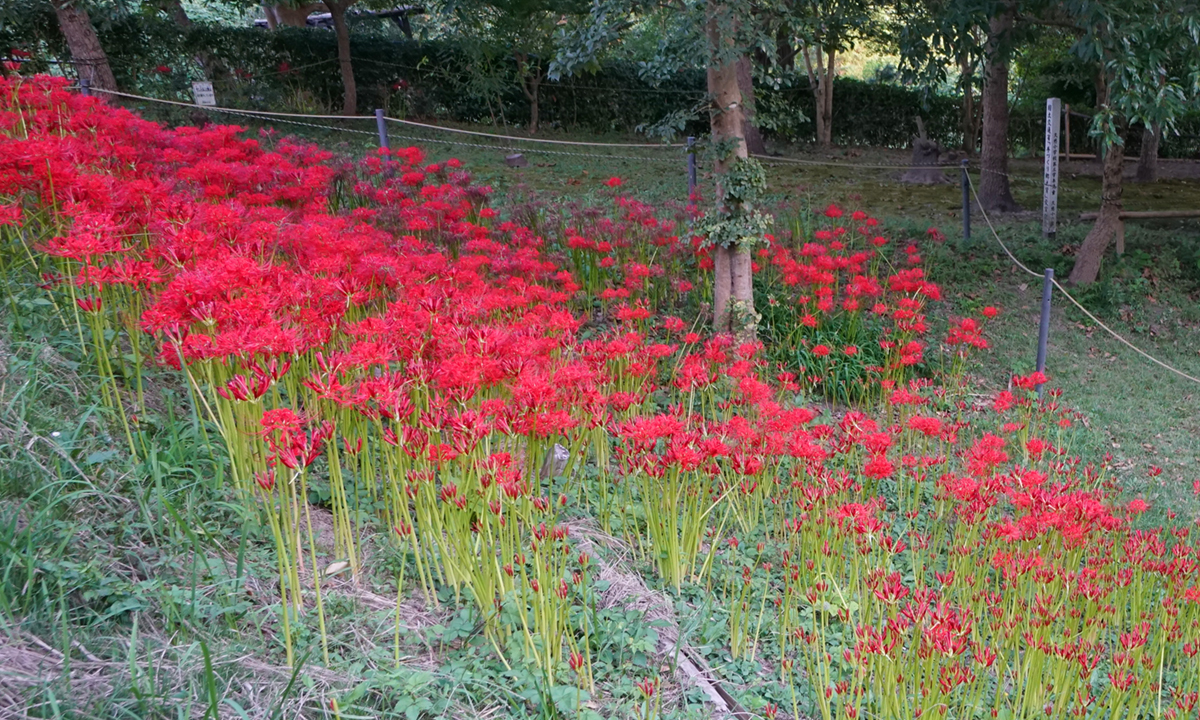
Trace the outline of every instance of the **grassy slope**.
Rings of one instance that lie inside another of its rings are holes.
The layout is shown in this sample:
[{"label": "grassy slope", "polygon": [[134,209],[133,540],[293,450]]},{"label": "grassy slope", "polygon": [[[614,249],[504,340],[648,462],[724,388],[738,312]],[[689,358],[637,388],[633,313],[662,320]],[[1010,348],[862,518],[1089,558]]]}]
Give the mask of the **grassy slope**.
[{"label": "grassy slope", "polygon": [[[0,709],[38,703],[41,716],[55,716],[65,697],[88,698],[93,704],[76,717],[203,715],[211,698],[237,703],[247,717],[270,717],[284,695],[284,717],[309,707],[326,687],[348,688],[371,669],[391,666],[389,588],[331,594],[331,630],[347,676],[310,671],[285,694],[291,676],[263,651],[278,644],[258,597],[269,596],[270,558],[256,538],[245,548],[219,532],[238,518],[194,478],[214,471],[201,438],[187,431],[166,441],[150,483],[123,476],[106,463],[113,443],[93,417],[96,385],[32,287],[19,293],[25,332],[14,331],[11,310],[4,308],[0,346],[0,489],[6,497],[27,479],[53,477],[40,502],[0,501],[1,617],[0,666],[15,670],[0,681]],[[1200,388],[1146,363],[1058,302],[1051,332],[1050,372],[1065,391],[1064,401],[1086,413],[1090,451],[1112,453],[1129,490],[1188,513],[1197,512],[1189,485],[1200,473]],[[942,228],[952,242],[927,250],[931,272],[947,291],[946,314],[997,303],[1006,310],[991,330],[995,349],[974,369],[986,387],[1002,388],[1009,374],[1033,369],[1039,295],[1036,280],[1015,273],[976,221],[976,243],[963,254],[956,249],[959,191],[956,185],[916,188],[898,185],[891,171],[769,165],[769,180],[781,203],[820,208],[832,200],[882,217],[895,237],[920,237],[931,224]],[[1195,300],[1200,227],[1180,224],[1131,228],[1127,258],[1108,269],[1110,279],[1081,296],[1118,330],[1155,356],[1200,375],[1200,315]],[[431,160],[457,156],[499,195],[598,198],[603,181],[614,175],[625,178],[629,193],[652,202],[684,199],[683,160],[652,162],[581,155],[529,155],[531,166],[515,170],[502,165],[503,150],[430,145]],[[430,658],[459,631],[455,617],[424,616],[415,609],[404,618],[414,628],[402,647],[408,674],[395,676],[389,695],[399,716],[406,704],[447,697],[464,717],[506,690],[488,684],[503,674],[483,656],[463,662],[452,678]],[[1042,241],[1033,220],[1006,221],[997,229],[1030,266],[1069,270],[1070,258],[1062,252],[1079,243],[1087,227],[1068,223],[1053,246]],[[1150,188],[1129,187],[1130,208],[1200,206],[1200,183],[1170,180]],[[1067,178],[1062,201],[1065,218],[1098,204],[1098,182],[1090,178]],[[1036,167],[1017,162],[1014,192],[1027,208],[1040,202]],[[371,147],[370,136],[338,135],[300,128],[314,140],[355,153]],[[170,422],[184,390],[176,388],[161,394],[157,421],[165,428]],[[850,152],[846,162],[903,162],[900,154]],[[140,610],[137,635],[110,615],[118,608]],[[1157,480],[1145,474],[1151,462],[1165,469]],[[243,715],[226,701],[221,717]]]}]

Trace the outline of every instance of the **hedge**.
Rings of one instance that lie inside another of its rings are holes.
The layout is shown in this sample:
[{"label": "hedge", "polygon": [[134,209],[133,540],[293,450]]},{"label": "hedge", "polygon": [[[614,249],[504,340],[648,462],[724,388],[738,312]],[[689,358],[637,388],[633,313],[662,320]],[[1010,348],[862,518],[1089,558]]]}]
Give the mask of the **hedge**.
[{"label": "hedge", "polygon": [[[316,28],[241,28],[198,23],[185,30],[162,18],[128,15],[96,23],[120,87],[155,96],[190,99],[190,81],[212,79],[220,104],[251,109],[331,112],[340,109],[342,90],[333,32]],[[529,120],[529,104],[518,84],[514,60],[503,52],[487,59],[469,51],[474,46],[457,40],[410,40],[382,25],[358,26],[350,34],[361,115],[381,106],[391,114],[415,118],[523,125]],[[685,70],[656,85],[642,79],[634,62],[608,61],[597,74],[542,83],[540,107],[541,123],[598,132],[643,130],[673,117],[690,117],[677,128],[686,134],[703,135],[707,124],[702,112],[693,112],[705,97],[705,73],[700,69]],[[960,98],[928,94],[899,85],[838,78],[834,88],[833,138],[836,144],[907,147],[916,128],[914,117],[922,116],[929,136],[952,148],[961,145]],[[814,100],[806,79],[799,76],[791,87],[757,89],[757,108],[768,138],[808,144],[814,140]],[[20,25],[0,26],[0,47],[32,47],[43,64],[69,55],[54,31],[53,12],[25,12]],[[1040,150],[1044,133],[1042,110],[1034,104],[1021,104],[1011,111],[1010,140],[1016,153]],[[1200,156],[1200,115],[1185,117],[1178,127],[1183,137],[1167,136],[1160,147],[1164,157]],[[1072,151],[1094,153],[1094,142],[1087,135],[1087,121],[1077,117],[1073,124]],[[1127,150],[1134,154],[1140,146],[1140,130],[1130,130]]]}]

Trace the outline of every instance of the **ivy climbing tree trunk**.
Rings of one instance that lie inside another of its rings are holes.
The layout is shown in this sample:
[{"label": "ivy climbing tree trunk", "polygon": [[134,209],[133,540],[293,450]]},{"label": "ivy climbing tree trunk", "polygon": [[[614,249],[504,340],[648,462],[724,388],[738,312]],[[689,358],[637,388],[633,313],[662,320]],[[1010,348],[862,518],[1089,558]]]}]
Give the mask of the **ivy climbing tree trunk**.
[{"label": "ivy climbing tree trunk", "polygon": [[[710,110],[711,134],[717,157],[714,168],[717,179],[717,198],[721,204],[723,177],[735,163],[748,157],[744,134],[745,118],[742,95],[738,80],[738,65],[742,58],[734,55],[734,40],[731,36],[732,28],[721,28],[719,18],[728,16],[719,0],[708,0],[706,31],[708,37],[710,58],[707,69],[707,85],[712,104]],[[714,247],[714,330],[718,332],[733,332],[743,338],[753,338],[754,324],[746,320],[754,317],[751,248],[741,243],[728,247],[718,244]],[[718,212],[728,212],[730,208],[718,207]]]},{"label": "ivy climbing tree trunk", "polygon": [[106,54],[101,45],[98,36],[87,12],[77,0],[53,0],[52,4],[55,11],[60,29],[67,43],[79,78],[88,80],[93,90],[117,90],[117,85]]},{"label": "ivy climbing tree trunk", "polygon": [[334,26],[337,44],[338,58],[343,87],[343,101],[342,114],[349,116],[357,114],[357,89],[352,65],[350,39],[345,14],[348,9],[356,0],[324,0]]},{"label": "ivy climbing tree trunk", "polygon": [[1010,2],[1004,4],[1000,12],[991,19],[985,50],[985,67],[983,81],[983,117],[981,165],[982,169],[979,193],[980,203],[987,212],[1013,212],[1021,209],[1012,196],[1008,174],[1008,136],[1009,114],[1008,100],[1009,66],[1008,51],[1015,18],[1014,4]]}]

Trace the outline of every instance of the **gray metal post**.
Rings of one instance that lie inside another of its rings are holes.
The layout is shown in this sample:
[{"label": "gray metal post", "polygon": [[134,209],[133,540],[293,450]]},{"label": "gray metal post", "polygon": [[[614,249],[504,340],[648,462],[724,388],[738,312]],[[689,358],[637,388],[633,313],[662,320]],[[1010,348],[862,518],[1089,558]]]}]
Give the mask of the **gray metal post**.
[{"label": "gray metal post", "polygon": [[688,155],[687,167],[688,177],[688,196],[689,200],[694,196],[697,180],[696,160],[695,147],[695,137],[690,135],[687,139]]},{"label": "gray metal post", "polygon": [[[1045,268],[1038,342],[1036,366],[1037,371],[1044,373],[1045,369],[1050,319],[1051,301],[1054,279],[1054,268]],[[1040,383],[1036,387],[1039,397],[1041,397],[1043,387]]]},{"label": "gray metal post", "polygon": [[377,127],[380,147],[385,149],[389,148],[389,142],[386,121],[383,109],[375,109],[375,115],[377,123]]},{"label": "gray metal post", "polygon": [[81,77],[79,81],[80,83],[80,91],[83,96],[91,96],[91,82],[89,78],[83,78]]},{"label": "gray metal post", "polygon": [[970,183],[968,174],[969,160],[965,158],[961,162],[962,207],[963,227],[963,246],[966,247],[970,240],[971,217],[970,206]]}]

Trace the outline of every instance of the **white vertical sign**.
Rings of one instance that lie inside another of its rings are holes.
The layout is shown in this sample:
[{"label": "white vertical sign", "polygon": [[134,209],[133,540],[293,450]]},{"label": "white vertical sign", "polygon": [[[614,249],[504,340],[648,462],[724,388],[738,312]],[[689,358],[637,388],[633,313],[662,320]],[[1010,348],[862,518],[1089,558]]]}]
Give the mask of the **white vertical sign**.
[{"label": "white vertical sign", "polygon": [[215,94],[211,82],[193,82],[192,85],[195,104],[201,106],[216,106]]},{"label": "white vertical sign", "polygon": [[1046,103],[1043,202],[1043,235],[1048,237],[1054,235],[1057,229],[1057,206],[1059,179],[1059,158],[1061,111],[1061,102],[1059,98],[1049,98]]}]

